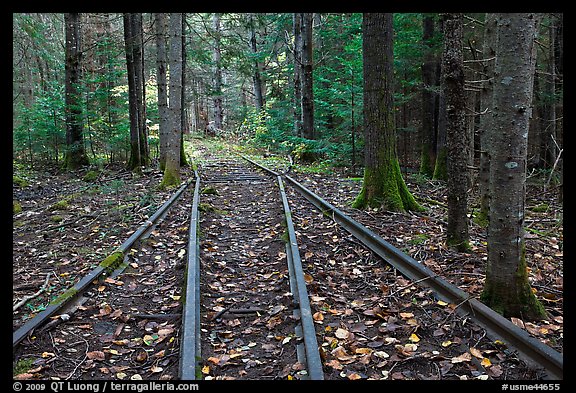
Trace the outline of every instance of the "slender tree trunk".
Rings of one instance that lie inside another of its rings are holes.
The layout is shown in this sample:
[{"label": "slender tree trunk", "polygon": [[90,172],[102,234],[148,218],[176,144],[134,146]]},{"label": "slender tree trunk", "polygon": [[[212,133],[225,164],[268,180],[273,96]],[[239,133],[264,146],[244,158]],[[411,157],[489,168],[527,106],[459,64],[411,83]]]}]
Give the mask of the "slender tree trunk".
[{"label": "slender tree trunk", "polygon": [[180,125],[181,123],[181,132],[180,155],[180,163],[181,167],[189,166],[186,156],[184,146],[184,134],[189,132],[187,124],[188,124],[187,118],[186,89],[186,33],[185,35],[186,27],[185,19],[186,14],[184,12],[182,15],[182,38],[181,42],[182,46],[182,71],[181,94],[181,103],[182,109],[180,114],[181,118]]},{"label": "slender tree trunk", "polygon": [[255,106],[258,113],[264,108],[264,99],[262,86],[262,82],[260,70],[260,63],[257,58],[258,51],[257,46],[256,31],[254,23],[254,19],[255,15],[251,13],[249,16],[250,32],[250,37],[249,37],[251,52],[254,57],[253,66],[253,81],[255,100]]},{"label": "slender tree trunk", "polygon": [[140,166],[148,166],[150,158],[149,158],[148,135],[146,121],[146,93],[145,89],[146,81],[145,77],[144,46],[143,17],[142,13],[135,13],[133,17],[133,30],[135,33],[135,44],[134,48],[135,70],[137,77],[136,81],[137,93],[137,107],[139,112],[138,123],[140,154]]},{"label": "slender tree trunk", "polygon": [[312,50],[313,40],[312,29],[313,13],[303,13],[301,28],[302,32],[302,53],[301,51],[302,64],[302,136],[307,139],[315,139],[314,120],[314,106],[313,83],[313,63]]},{"label": "slender tree trunk", "polygon": [[222,94],[222,80],[221,57],[221,53],[220,36],[221,32],[220,21],[220,13],[215,13],[213,17],[213,26],[215,37],[213,55],[213,59],[215,67],[214,71],[213,94],[214,121],[214,125],[217,130],[221,130],[223,127],[223,117]]},{"label": "slender tree trunk", "polygon": [[482,70],[485,81],[482,85],[482,90],[480,94],[480,120],[479,124],[480,144],[480,165],[478,178],[480,194],[480,208],[475,221],[485,228],[488,224],[488,218],[490,198],[489,189],[489,176],[490,166],[489,159],[490,141],[489,137],[492,126],[492,111],[494,66],[495,62],[496,24],[496,19],[495,14],[487,12],[484,27],[484,38]]},{"label": "slender tree trunk", "polygon": [[125,46],[128,77],[129,99],[130,133],[130,156],[128,164],[128,168],[132,170],[138,170],[144,164],[142,138],[141,126],[144,124],[142,107],[142,70],[138,64],[141,62],[141,52],[137,48],[139,45],[139,38],[137,29],[138,25],[135,21],[137,15],[130,13],[123,13]]},{"label": "slender tree trunk", "polygon": [[446,136],[448,160],[447,165],[447,198],[448,210],[447,245],[461,251],[469,250],[469,242],[467,208],[467,190],[469,182],[469,178],[467,166],[468,162],[469,140],[465,120],[465,100],[462,44],[463,24],[463,14],[457,13],[444,14],[444,46],[442,64],[445,71],[441,83],[446,102],[447,123]]},{"label": "slender tree trunk", "polygon": [[300,138],[302,135],[302,62],[302,13],[293,13],[293,28],[294,40],[293,53],[294,75],[294,134]]},{"label": "slender tree trunk", "polygon": [[160,186],[164,188],[180,184],[180,171],[181,113],[182,63],[182,13],[171,13],[169,24],[169,65],[170,69],[169,88],[169,105],[168,109],[169,117],[169,129],[167,141],[166,162],[163,178]]},{"label": "slender tree trunk", "polygon": [[408,190],[401,175],[396,148],[396,136],[394,120],[393,93],[393,16],[389,13],[364,13],[362,25],[363,39],[364,105],[363,109],[365,133],[365,164],[363,188],[353,204],[354,208],[379,207],[392,211],[420,210],[421,208]]},{"label": "slender tree trunk", "polygon": [[82,64],[81,31],[81,17],[79,13],[64,13],[65,23],[66,44],[65,83],[65,102],[66,124],[66,144],[67,146],[64,165],[67,169],[73,170],[89,163],[85,150],[83,134],[82,110],[80,85],[82,80],[81,76]]},{"label": "slender tree trunk", "polygon": [[156,42],[157,52],[157,77],[158,101],[159,123],[159,142],[160,148],[159,167],[162,172],[165,168],[168,130],[168,107],[167,84],[166,72],[167,60],[166,38],[167,30],[166,13],[155,13]]},{"label": "slender tree trunk", "polygon": [[431,41],[434,36],[434,20],[432,15],[426,14],[423,18],[423,27],[424,59],[421,69],[423,86],[422,91],[422,147],[420,169],[420,173],[430,177],[433,176],[436,157],[436,141],[435,112],[437,80],[436,72],[437,68],[437,61],[433,52]]},{"label": "slender tree trunk", "polygon": [[[447,120],[446,105],[446,100],[444,94],[441,89],[437,97],[437,112],[436,116],[437,128],[436,132],[437,132],[436,148],[437,154],[434,170],[433,179],[440,180],[447,180],[447,158],[446,135],[446,124]],[[439,62],[437,66],[438,70],[439,80],[443,80],[445,71],[443,65]],[[444,32],[443,21],[441,17],[440,22],[439,30]]]},{"label": "slender tree trunk", "polygon": [[531,113],[533,80],[536,53],[534,40],[539,20],[539,14],[521,13],[497,14],[497,38],[493,108],[493,122],[490,151],[490,210],[488,232],[488,258],[485,284],[481,299],[489,306],[506,317],[519,317],[531,320],[537,320],[547,317],[545,311],[533,293],[529,284],[525,250],[524,220],[528,124]]}]

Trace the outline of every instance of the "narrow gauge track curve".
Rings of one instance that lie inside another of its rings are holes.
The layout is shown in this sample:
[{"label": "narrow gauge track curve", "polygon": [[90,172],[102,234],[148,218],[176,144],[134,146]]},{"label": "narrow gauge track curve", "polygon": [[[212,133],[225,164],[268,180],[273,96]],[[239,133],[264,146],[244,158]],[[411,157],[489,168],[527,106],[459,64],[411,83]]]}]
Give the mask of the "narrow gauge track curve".
[{"label": "narrow gauge track curve", "polygon": [[[186,306],[183,337],[187,337],[182,353],[181,379],[284,379],[288,378],[320,380],[324,379],[321,361],[295,236],[281,179],[276,187],[269,177],[248,169],[239,161],[208,161],[200,170],[203,187],[201,199],[195,199],[194,203],[202,212],[199,219],[192,213]],[[202,238],[196,245],[193,232],[195,220]],[[195,310],[188,300],[189,296],[200,300]]]},{"label": "narrow gauge track curve", "polygon": [[530,364],[544,368],[545,379],[559,380],[563,378],[563,354],[556,351],[530,335],[476,299],[472,298],[462,290],[444,280],[425,266],[399,250],[367,228],[360,224],[289,176],[284,176],[244,156],[240,156],[245,160],[274,176],[283,176],[292,187],[325,215],[336,222],[357,239],[408,278],[432,289],[440,299],[458,305],[457,312],[471,318],[484,328],[494,339],[498,339],[518,351],[522,358]]}]

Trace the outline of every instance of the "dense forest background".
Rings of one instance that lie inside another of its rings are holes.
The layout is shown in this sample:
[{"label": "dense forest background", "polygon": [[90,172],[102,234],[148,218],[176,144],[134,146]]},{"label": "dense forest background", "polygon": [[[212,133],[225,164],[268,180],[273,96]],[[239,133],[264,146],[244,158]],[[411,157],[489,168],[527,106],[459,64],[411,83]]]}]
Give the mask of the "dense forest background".
[{"label": "dense forest background", "polygon": [[[304,159],[322,161],[322,165],[344,166],[359,174],[363,162],[362,13],[316,13],[300,19],[299,14],[196,13],[183,15],[183,133],[216,135]],[[63,165],[66,147],[65,80],[65,23],[63,14],[13,14],[13,159],[32,167],[48,164]],[[81,58],[80,99],[77,105],[82,117],[83,142],[90,163],[100,165],[113,162],[126,163],[130,160],[130,131],[128,75],[122,14],[84,13],[80,20]],[[442,142],[443,119],[440,96],[440,67],[443,37],[440,14],[398,13],[394,15],[394,106],[398,155],[402,166],[431,173],[423,153],[430,144],[435,153]],[[558,178],[561,172],[563,65],[562,38],[563,14],[544,14],[538,28],[536,70],[534,80],[533,112],[529,128],[528,169]],[[485,108],[482,104],[482,92],[491,81],[486,72],[494,58],[487,50],[486,13],[464,14],[463,48],[465,79],[465,120],[471,146],[470,168],[477,167],[480,154],[479,128]],[[142,14],[142,73],[146,129],[151,161],[159,160],[159,124],[156,27],[154,14]],[[300,100],[310,93],[299,90],[302,68],[311,74],[312,130],[302,130]],[[311,58],[301,57],[303,39],[311,41]]]}]

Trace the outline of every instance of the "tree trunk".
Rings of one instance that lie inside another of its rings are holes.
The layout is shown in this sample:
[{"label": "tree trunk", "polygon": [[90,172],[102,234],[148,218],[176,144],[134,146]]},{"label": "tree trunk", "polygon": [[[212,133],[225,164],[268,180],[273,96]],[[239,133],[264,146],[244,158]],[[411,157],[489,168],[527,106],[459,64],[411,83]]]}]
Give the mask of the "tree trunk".
[{"label": "tree trunk", "polygon": [[436,113],[435,108],[436,103],[437,73],[437,63],[430,40],[434,37],[434,20],[432,15],[426,14],[423,18],[423,29],[424,61],[421,67],[423,87],[422,90],[422,147],[420,169],[420,173],[430,177],[433,176],[436,157],[436,125],[435,117]]},{"label": "tree trunk", "polygon": [[363,110],[365,133],[365,165],[363,187],[353,204],[353,208],[380,207],[392,211],[421,210],[406,186],[402,177],[396,150],[396,136],[394,120],[393,95],[393,18],[391,13],[364,13],[362,25],[363,38],[364,106]]},{"label": "tree trunk", "polygon": [[169,119],[169,125],[167,142],[166,163],[163,178],[160,187],[165,188],[180,184],[180,154],[181,132],[181,113],[182,63],[182,13],[171,13],[169,24],[169,65],[170,69],[169,88],[169,105],[168,109]]},{"label": "tree trunk", "polygon": [[186,14],[184,12],[182,15],[182,35],[181,39],[182,51],[182,70],[181,93],[181,108],[180,119],[181,128],[180,147],[180,166],[184,167],[189,165],[186,157],[184,145],[184,134],[189,133],[187,117],[186,90],[186,37],[185,30],[186,23],[185,19]]},{"label": "tree trunk", "polygon": [[253,81],[255,100],[255,106],[258,113],[264,108],[264,99],[262,86],[262,82],[260,70],[260,63],[257,58],[258,51],[257,47],[256,30],[254,24],[254,19],[255,15],[251,13],[249,16],[250,31],[250,35],[249,39],[251,52],[254,57],[253,66]]},{"label": "tree trunk", "polygon": [[128,168],[132,170],[139,170],[140,166],[146,166],[148,159],[147,135],[145,127],[144,88],[143,62],[142,41],[142,14],[123,13],[125,46],[127,64],[129,95],[130,137],[130,144],[131,148]]},{"label": "tree trunk", "polygon": [[442,64],[444,70],[443,77],[441,81],[442,91],[445,97],[447,118],[446,131],[446,141],[448,158],[447,165],[447,200],[448,210],[447,245],[461,251],[466,251],[470,249],[469,242],[467,208],[467,190],[469,181],[468,166],[469,137],[466,127],[465,114],[465,102],[462,42],[463,26],[462,28],[463,14],[459,13],[443,14],[444,22],[444,46]]},{"label": "tree trunk", "polygon": [[215,68],[214,71],[213,94],[214,122],[214,126],[217,130],[221,130],[223,127],[223,117],[222,94],[222,80],[221,57],[221,53],[220,36],[221,32],[220,21],[220,13],[215,13],[213,17],[213,26],[215,38],[213,54],[213,59]]},{"label": "tree trunk", "polygon": [[302,136],[307,139],[315,139],[314,120],[314,106],[313,83],[313,64],[312,49],[313,41],[312,29],[313,13],[303,13],[301,28],[302,32],[302,50],[301,54],[302,62],[302,104],[301,108],[302,114]]},{"label": "tree trunk", "polygon": [[[433,179],[438,180],[447,180],[447,158],[446,135],[446,124],[447,120],[446,105],[446,101],[444,93],[441,90],[437,97],[437,113],[436,117],[437,125],[437,153],[434,171]],[[439,79],[443,80],[445,71],[443,65],[439,62],[437,66],[438,68]],[[440,18],[440,31],[444,31],[443,20]]]},{"label": "tree trunk", "polygon": [[80,85],[81,81],[82,59],[81,34],[80,21],[81,17],[79,13],[64,13],[65,23],[66,44],[65,83],[65,102],[66,124],[66,144],[67,146],[64,163],[65,168],[72,170],[77,169],[83,165],[88,165],[89,163],[85,150],[83,136],[82,110]]},{"label": "tree trunk", "polygon": [[481,298],[483,302],[506,317],[518,317],[531,320],[538,320],[546,317],[545,310],[534,295],[529,284],[525,250],[524,220],[528,123],[531,112],[531,104],[536,51],[534,40],[539,19],[538,14],[522,13],[497,14],[497,38],[493,108],[493,123],[490,148],[490,193],[491,197],[488,232],[488,258],[485,285]]},{"label": "tree trunk", "polygon": [[294,76],[294,134],[300,138],[302,135],[302,112],[301,108],[302,104],[302,36],[302,13],[293,13],[293,27],[294,39],[293,54]]},{"label": "tree trunk", "polygon": [[480,194],[480,208],[475,221],[480,225],[484,227],[488,226],[488,218],[490,198],[489,189],[489,171],[490,165],[489,160],[490,142],[489,137],[492,126],[492,112],[494,66],[495,62],[496,24],[496,18],[494,13],[487,13],[485,19],[484,44],[482,54],[484,60],[482,64],[483,77],[485,81],[482,85],[482,90],[480,94],[480,120],[479,124],[480,144],[480,166],[478,178]]},{"label": "tree trunk", "polygon": [[167,35],[166,17],[166,13],[154,13],[156,33],[157,61],[157,75],[158,101],[159,123],[159,144],[160,148],[159,167],[162,172],[165,168],[168,130],[168,106],[167,87],[166,68],[167,64],[166,33]]}]

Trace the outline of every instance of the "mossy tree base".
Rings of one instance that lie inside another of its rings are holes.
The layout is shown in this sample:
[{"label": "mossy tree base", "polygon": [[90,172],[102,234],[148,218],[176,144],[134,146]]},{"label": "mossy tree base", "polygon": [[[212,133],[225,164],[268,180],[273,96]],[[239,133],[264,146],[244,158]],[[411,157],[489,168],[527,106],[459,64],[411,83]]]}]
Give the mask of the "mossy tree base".
[{"label": "mossy tree base", "polygon": [[525,285],[521,286],[516,289],[517,285],[510,285],[508,282],[501,285],[487,285],[481,295],[480,300],[495,311],[507,318],[513,317],[517,317],[524,320],[537,321],[548,319],[547,313],[542,305],[532,291],[529,285]]},{"label": "mossy tree base", "polygon": [[161,190],[165,190],[171,188],[179,186],[181,184],[181,180],[180,175],[178,170],[174,170],[166,166],[164,173],[163,178],[158,188]]},{"label": "mossy tree base", "polygon": [[424,209],[416,201],[408,189],[402,177],[399,164],[396,158],[391,164],[377,169],[373,168],[365,168],[363,187],[360,193],[352,204],[352,208],[363,209],[367,207],[374,208],[383,208],[390,211],[402,212],[409,211],[423,211]]},{"label": "mossy tree base", "polygon": [[480,300],[495,311],[507,318],[512,317],[517,317],[526,320],[537,321],[549,318],[543,306],[533,292],[528,280],[528,272],[525,257],[525,247],[523,244],[520,259],[512,281],[502,272],[505,268],[495,265],[489,260],[485,285]]}]

